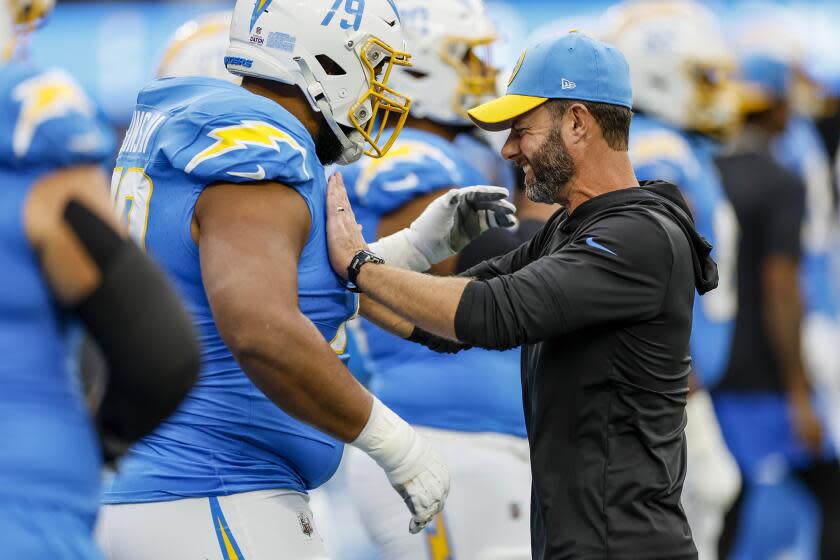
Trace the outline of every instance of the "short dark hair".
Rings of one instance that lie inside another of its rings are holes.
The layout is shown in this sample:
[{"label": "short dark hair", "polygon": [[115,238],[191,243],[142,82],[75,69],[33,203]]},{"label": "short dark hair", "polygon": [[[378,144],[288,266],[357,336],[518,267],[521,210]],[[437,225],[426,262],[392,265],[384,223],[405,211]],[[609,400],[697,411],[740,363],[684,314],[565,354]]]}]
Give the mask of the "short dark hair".
[{"label": "short dark hair", "polygon": [[549,108],[557,118],[562,117],[573,103],[580,103],[586,107],[600,127],[604,138],[610,148],[617,151],[628,151],[630,125],[632,116],[632,111],[624,106],[580,100],[566,99],[553,99],[548,102]]}]

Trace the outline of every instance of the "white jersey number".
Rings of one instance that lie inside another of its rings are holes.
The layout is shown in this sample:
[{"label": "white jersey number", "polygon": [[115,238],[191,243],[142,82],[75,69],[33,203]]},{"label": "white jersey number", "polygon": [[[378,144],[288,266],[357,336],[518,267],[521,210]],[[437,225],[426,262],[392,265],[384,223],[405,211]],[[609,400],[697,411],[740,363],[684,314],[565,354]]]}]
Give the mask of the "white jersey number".
[{"label": "white jersey number", "polygon": [[715,238],[715,255],[718,268],[719,281],[717,288],[703,296],[701,300],[704,311],[712,321],[721,322],[726,322],[734,320],[738,309],[737,294],[737,263],[739,232],[739,228],[736,215],[732,206],[728,201],[723,201],[716,206],[713,219],[713,226]]},{"label": "white jersey number", "polygon": [[153,189],[153,183],[143,168],[130,168],[116,167],[113,172],[111,184],[111,195],[114,206],[118,214],[123,220],[131,236],[141,247],[145,248],[145,239],[148,223],[149,210]]}]

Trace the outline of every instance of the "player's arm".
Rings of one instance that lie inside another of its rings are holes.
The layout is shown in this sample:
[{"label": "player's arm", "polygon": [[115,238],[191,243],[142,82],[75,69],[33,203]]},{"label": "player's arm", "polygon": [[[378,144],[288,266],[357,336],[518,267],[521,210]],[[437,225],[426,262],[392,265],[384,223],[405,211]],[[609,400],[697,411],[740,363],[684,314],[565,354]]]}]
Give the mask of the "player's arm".
[{"label": "player's arm", "polygon": [[768,203],[764,215],[765,234],[768,250],[761,263],[761,280],[763,288],[764,324],[782,368],[782,376],[796,429],[803,442],[814,451],[819,451],[822,441],[822,428],[811,403],[812,392],[803,363],[801,345],[801,319],[803,312],[799,283],[799,267],[801,247],[801,226],[804,213],[804,186],[791,179],[777,186],[775,196],[767,196]]},{"label": "player's arm", "polygon": [[297,295],[297,263],[310,231],[310,216],[305,200],[292,189],[275,183],[254,185],[219,184],[206,189],[199,198],[195,213],[199,228],[199,248],[203,282],[220,334],[245,371],[269,398],[292,415],[345,442],[354,440],[367,422],[372,402],[369,394],[345,369],[317,329],[300,311]]},{"label": "player's arm", "polygon": [[368,453],[382,466],[395,488],[402,492],[415,516],[412,531],[417,532],[441,509],[448,489],[448,473],[428,444],[407,424],[368,393],[345,368],[317,329],[301,311],[298,303],[297,264],[309,235],[311,220],[306,201],[292,189],[277,183],[244,184],[218,184],[207,188],[200,196],[195,209],[203,284],[220,334],[242,368],[267,397],[291,415]]},{"label": "player's arm", "polygon": [[43,272],[58,303],[76,312],[104,354],[110,373],[107,389],[97,416],[107,460],[116,457],[130,444],[148,433],[173,412],[194,383],[199,368],[199,352],[191,321],[161,273],[135,245],[126,239],[111,210],[105,179],[97,166],[77,166],[56,172],[40,180],[32,189],[25,203],[24,218],[26,235],[39,258]]}]

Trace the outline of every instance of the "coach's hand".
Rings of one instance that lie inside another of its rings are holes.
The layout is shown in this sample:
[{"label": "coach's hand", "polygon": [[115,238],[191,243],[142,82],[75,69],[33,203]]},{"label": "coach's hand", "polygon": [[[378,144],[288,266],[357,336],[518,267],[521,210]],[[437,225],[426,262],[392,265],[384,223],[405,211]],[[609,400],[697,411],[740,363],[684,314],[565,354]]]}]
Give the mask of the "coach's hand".
[{"label": "coach's hand", "polygon": [[427,526],[442,509],[449,492],[450,478],[448,470],[440,455],[434,450],[426,439],[421,436],[403,420],[374,397],[370,417],[364,429],[351,444],[368,454],[382,467],[395,490],[402,496],[412,515],[408,530],[414,535]]}]

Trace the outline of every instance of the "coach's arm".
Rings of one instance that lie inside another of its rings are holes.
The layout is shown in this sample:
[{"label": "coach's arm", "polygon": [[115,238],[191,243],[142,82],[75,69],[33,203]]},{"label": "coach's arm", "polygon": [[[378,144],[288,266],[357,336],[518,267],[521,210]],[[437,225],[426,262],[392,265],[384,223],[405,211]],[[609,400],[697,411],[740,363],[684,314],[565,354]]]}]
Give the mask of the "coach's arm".
[{"label": "coach's arm", "polygon": [[[528,244],[494,262],[517,267],[513,272],[495,267],[480,279],[460,277],[439,278],[378,264],[362,266],[356,282],[369,297],[411,323],[441,337],[489,349],[504,349],[546,340],[564,333],[607,322],[651,319],[659,312],[669,279],[669,268],[661,264],[673,258],[671,242],[660,226],[638,213],[605,218],[591,233],[610,244],[620,256],[574,244],[557,253],[527,260]],[[339,275],[347,276],[347,266],[357,252],[365,247],[340,178],[332,177],[328,193],[328,234],[332,266]]]}]

